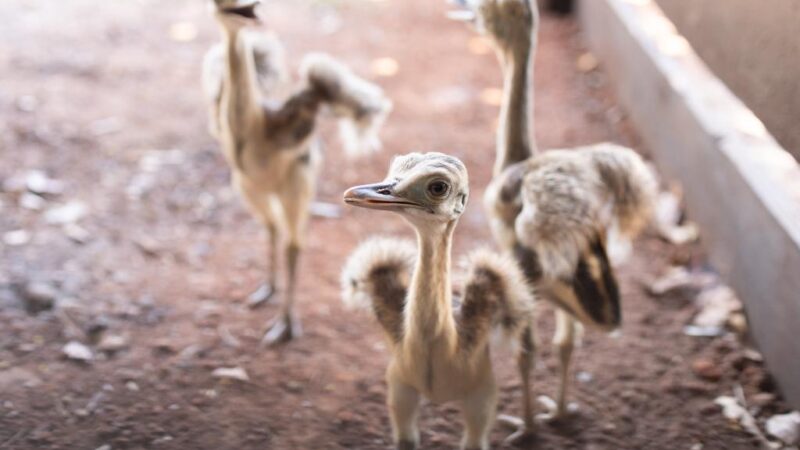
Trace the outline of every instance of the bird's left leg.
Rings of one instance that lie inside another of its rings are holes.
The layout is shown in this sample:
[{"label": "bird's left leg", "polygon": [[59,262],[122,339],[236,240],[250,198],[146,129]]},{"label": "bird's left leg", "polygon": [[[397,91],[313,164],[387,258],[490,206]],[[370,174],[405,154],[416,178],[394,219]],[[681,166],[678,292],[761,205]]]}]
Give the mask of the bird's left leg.
[{"label": "bird's left leg", "polygon": [[504,415],[497,416],[499,421],[515,427],[516,431],[510,435],[504,440],[507,442],[516,442],[531,436],[535,433],[535,427],[533,409],[530,387],[530,372],[534,365],[535,361],[535,338],[533,334],[532,324],[525,327],[520,337],[520,346],[517,357],[517,364],[522,383],[523,394],[522,398],[523,414],[522,418]]},{"label": "bird's left leg", "polygon": [[462,443],[461,448],[467,450],[489,450],[489,434],[496,412],[497,395],[495,383],[490,373],[489,380],[481,385],[479,389],[464,400],[462,405],[465,424],[465,431]]},{"label": "bird's left leg", "polygon": [[294,309],[294,305],[296,293],[297,268],[309,214],[308,209],[315,190],[315,170],[310,153],[298,158],[290,168],[285,181],[281,186],[278,197],[283,210],[287,234],[285,245],[286,286],[285,294],[279,314],[262,339],[262,344],[271,345],[284,342],[300,336],[302,332],[299,320]]},{"label": "bird's left leg", "polygon": [[538,401],[550,412],[539,415],[538,418],[548,421],[563,419],[568,413],[577,410],[577,404],[567,404],[567,396],[570,378],[570,369],[571,361],[577,330],[577,324],[574,318],[568,313],[560,309],[556,309],[556,329],[554,337],[554,343],[558,349],[559,361],[560,365],[559,370],[560,382],[556,402],[545,396],[539,396]]}]

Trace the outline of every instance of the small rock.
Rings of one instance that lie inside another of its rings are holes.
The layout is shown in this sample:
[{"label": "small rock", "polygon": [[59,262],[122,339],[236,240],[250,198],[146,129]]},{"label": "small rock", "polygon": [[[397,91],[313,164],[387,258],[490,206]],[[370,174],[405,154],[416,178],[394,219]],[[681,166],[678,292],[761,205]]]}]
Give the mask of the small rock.
[{"label": "small rock", "polygon": [[64,346],[62,350],[65,355],[70,359],[85,362],[89,362],[94,359],[94,355],[91,349],[85,345],[79,342],[75,341],[71,341]]},{"label": "small rock", "polygon": [[577,373],[576,377],[579,382],[584,383],[588,383],[592,381],[594,376],[590,373],[585,371],[581,371]]},{"label": "small rock", "polygon": [[68,223],[63,226],[62,230],[67,237],[71,240],[79,244],[83,244],[89,241],[92,235],[85,229],[79,225],[74,223]]},{"label": "small rock", "polygon": [[37,108],[39,104],[37,97],[30,95],[22,95],[16,99],[16,105],[17,109],[23,112],[29,113],[34,112]]},{"label": "small rock", "polygon": [[692,371],[699,377],[711,381],[719,381],[722,377],[722,372],[718,366],[709,360],[700,358],[693,361],[692,364]]},{"label": "small rock", "polygon": [[62,225],[79,221],[88,214],[89,210],[88,206],[84,202],[75,200],[59,206],[52,208],[45,213],[45,221],[50,224]]},{"label": "small rock", "polygon": [[3,234],[3,241],[6,245],[11,246],[19,246],[27,244],[31,240],[31,235],[28,231],[23,229],[9,231]]},{"label": "small rock", "polygon": [[64,185],[61,181],[48,177],[45,172],[38,170],[31,170],[26,174],[25,183],[27,190],[35,194],[42,195],[54,195],[61,194],[64,190]]},{"label": "small rock", "polygon": [[52,309],[59,296],[58,290],[49,284],[41,282],[28,282],[22,289],[21,295],[25,302],[27,310],[32,313],[38,313],[43,311]]},{"label": "small rock", "polygon": [[791,446],[800,442],[800,412],[795,411],[790,413],[773,416],[766,421],[766,431],[771,435],[777,438],[785,444]]},{"label": "small rock", "polygon": [[127,337],[120,335],[116,335],[111,334],[107,335],[104,335],[100,340],[97,346],[98,349],[103,351],[110,352],[116,352],[128,348],[129,344],[129,341]]},{"label": "small rock", "polygon": [[111,445],[106,444],[94,449],[97,450],[112,450],[112,449]]},{"label": "small rock", "polygon": [[246,382],[250,380],[248,375],[244,369],[240,367],[234,367],[228,368],[222,367],[216,369],[212,372],[212,376],[217,378],[226,379],[232,379]]},{"label": "small rock", "polygon": [[46,203],[45,199],[38,195],[28,192],[24,192],[19,198],[19,203],[20,207],[30,210],[37,211],[43,209]]},{"label": "small rock", "polygon": [[137,383],[133,381],[127,381],[125,385],[128,390],[134,392],[138,392],[140,389]]}]

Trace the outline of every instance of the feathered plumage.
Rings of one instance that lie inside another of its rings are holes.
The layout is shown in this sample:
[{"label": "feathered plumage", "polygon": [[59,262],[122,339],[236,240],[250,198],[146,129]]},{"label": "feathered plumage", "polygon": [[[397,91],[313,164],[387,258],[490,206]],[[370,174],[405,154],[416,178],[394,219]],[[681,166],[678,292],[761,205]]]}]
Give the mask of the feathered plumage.
[{"label": "feathered plumage", "polygon": [[[611,144],[601,144],[572,150],[552,150],[511,166],[494,179],[487,190],[485,202],[493,217],[493,229],[499,241],[510,242],[533,282],[544,280],[557,290],[556,301],[582,320],[605,328],[619,324],[619,297],[611,266],[605,251],[606,234],[613,227],[623,239],[633,237],[646,225],[652,213],[657,188],[655,178],[639,155],[627,148]],[[603,294],[599,297],[587,298],[591,294]]]},{"label": "feathered plumage", "polygon": [[327,54],[315,53],[305,57],[300,69],[301,77],[311,85],[329,107],[335,116],[339,118],[339,131],[345,151],[352,156],[380,149],[380,141],[377,134],[392,108],[392,103],[378,86],[368,82],[352,73],[348,68]]},{"label": "feathered plumage", "polygon": [[451,282],[451,240],[457,221],[464,211],[468,196],[468,176],[466,168],[459,159],[439,153],[414,153],[394,158],[384,182],[350,188],[345,194],[345,202],[366,208],[395,211],[403,216],[417,232],[417,248],[406,242],[384,238],[367,241],[354,252],[344,269],[342,279],[343,297],[347,304],[369,304],[392,343],[392,360],[387,371],[389,390],[388,403],[398,448],[416,448],[419,438],[416,421],[420,395],[436,402],[462,401],[465,409],[466,425],[464,444],[467,448],[488,448],[488,433],[495,413],[496,393],[489,348],[492,331],[497,330],[518,342],[518,363],[525,392],[525,425],[528,430],[533,423],[527,382],[533,354],[533,295],[522,271],[511,255],[501,255],[485,250],[474,251],[467,259],[460,305],[454,305]]}]

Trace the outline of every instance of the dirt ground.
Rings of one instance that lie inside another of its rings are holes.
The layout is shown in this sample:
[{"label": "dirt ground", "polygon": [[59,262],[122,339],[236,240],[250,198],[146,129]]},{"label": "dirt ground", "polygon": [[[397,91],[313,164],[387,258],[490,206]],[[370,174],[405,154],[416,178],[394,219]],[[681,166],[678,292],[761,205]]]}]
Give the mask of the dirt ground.
[{"label": "dirt ground", "polygon": [[[349,251],[362,239],[374,233],[409,235],[408,227],[396,216],[343,208],[341,217],[312,219],[298,292],[305,336],[279,349],[259,349],[258,341],[276,306],[248,310],[242,298],[263,279],[265,238],[229,186],[228,169],[208,132],[198,73],[202,54],[218,36],[202,1],[3,0],[0,7],[0,232],[6,239],[0,260],[0,449],[265,449],[391,449],[383,373],[388,355],[372,316],[343,310],[339,297],[339,271]],[[345,160],[330,126],[322,127],[326,158],[318,198],[337,204],[345,187],[382,178],[392,154],[418,150],[446,151],[462,158],[470,170],[473,199],[456,233],[455,255],[491,242],[479,199],[491,173],[500,71],[492,53],[462,25],[444,20],[445,3],[427,1],[271,1],[261,10],[268,27],[280,33],[293,66],[309,50],[329,51],[385,87],[396,105],[383,134],[384,152],[361,160]],[[702,246],[673,247],[647,233],[637,244],[635,256],[621,270],[624,325],[618,338],[587,332],[577,353],[573,398],[582,408],[568,423],[542,426],[537,437],[522,448],[627,449],[753,449],[756,441],[724,419],[712,401],[742,383],[748,399],[762,399],[762,410],[777,412],[784,408],[765,369],[744,356],[744,348],[734,337],[700,338],[685,336],[682,329],[696,311],[687,293],[651,299],[641,286],[673,263],[704,266]],[[536,134],[542,149],[611,140],[645,150],[611,95],[602,70],[580,72],[575,62],[584,50],[573,19],[544,15],[536,71]],[[421,420],[423,448],[455,448],[460,439],[460,417],[454,406],[426,405]],[[554,394],[557,362],[549,345],[553,317],[545,307],[540,322],[542,346],[534,383],[537,393]],[[521,391],[508,354],[499,353],[500,411],[517,415]],[[15,179],[35,169],[63,182],[38,198],[15,186]],[[55,289],[56,307],[36,313],[19,288],[39,282]],[[61,349],[72,340],[86,343],[95,355],[89,364],[65,359]],[[251,381],[219,380],[210,374],[218,367],[244,367]],[[691,369],[697,359],[709,362],[719,375],[700,379]],[[75,223],[51,210],[69,202],[80,219]],[[494,448],[503,448],[506,431],[498,425],[491,436]]]}]

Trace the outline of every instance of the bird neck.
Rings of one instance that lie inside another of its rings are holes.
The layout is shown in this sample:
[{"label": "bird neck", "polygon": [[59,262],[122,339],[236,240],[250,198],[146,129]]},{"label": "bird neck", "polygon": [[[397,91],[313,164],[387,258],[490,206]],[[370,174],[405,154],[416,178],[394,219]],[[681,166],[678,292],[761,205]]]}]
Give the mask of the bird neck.
[{"label": "bird neck", "polygon": [[513,164],[524,160],[532,156],[534,150],[531,141],[530,130],[532,123],[531,119],[532,91],[530,87],[533,65],[533,54],[535,50],[535,37],[531,35],[531,41],[524,41],[514,48],[499,55],[504,74],[504,93],[500,113],[496,146],[497,154],[494,169],[494,176],[499,175],[504,169]]},{"label": "bird neck", "polygon": [[452,298],[450,277],[451,263],[451,243],[456,221],[423,228],[417,228],[418,254],[414,272],[412,276],[406,310],[406,336],[412,342],[416,341],[424,344],[434,338],[444,337],[448,340],[456,336],[452,307]]},{"label": "bird neck", "polygon": [[255,62],[251,56],[252,52],[248,40],[242,38],[241,28],[234,28],[221,25],[226,57],[223,86],[223,91],[221,103],[232,129],[236,129],[236,125],[242,125],[258,111],[260,102],[260,96],[256,84]]}]

